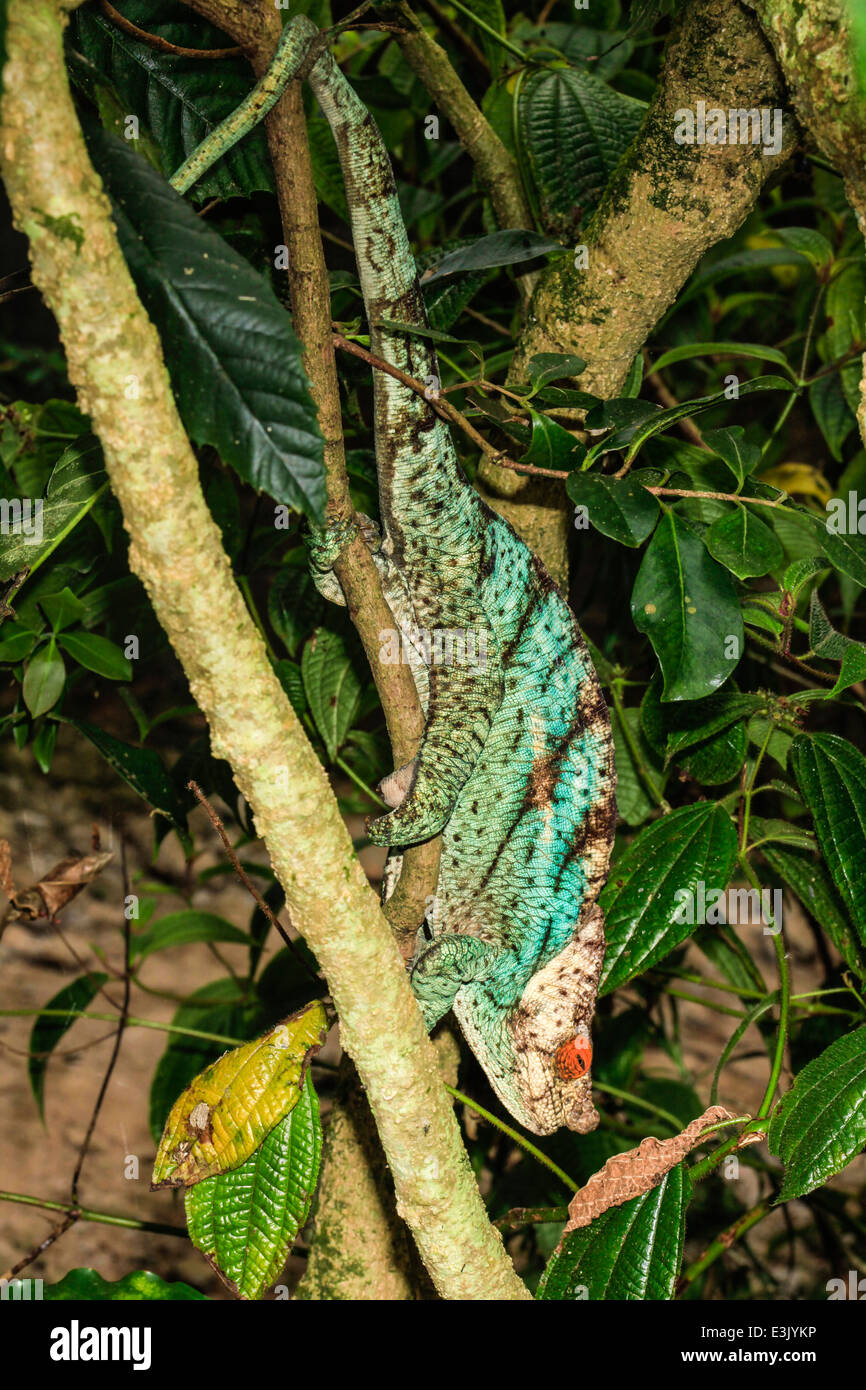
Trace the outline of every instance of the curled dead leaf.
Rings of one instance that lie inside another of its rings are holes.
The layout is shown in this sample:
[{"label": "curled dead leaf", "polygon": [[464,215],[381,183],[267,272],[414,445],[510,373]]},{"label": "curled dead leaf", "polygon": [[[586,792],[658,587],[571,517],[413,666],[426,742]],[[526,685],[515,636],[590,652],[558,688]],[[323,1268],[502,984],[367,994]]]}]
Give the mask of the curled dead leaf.
[{"label": "curled dead leaf", "polygon": [[10,846],[3,840],[0,844],[0,886],[10,899],[12,918],[34,921],[41,918],[56,919],[72,899],[76,896],[103,870],[113,857],[112,852],[94,851],[85,855],[71,854],[60,861],[36,883],[24,890],[16,890],[12,875]]},{"label": "curled dead leaf", "polygon": [[573,1197],[569,1205],[569,1220],[563,1232],[563,1237],[573,1230],[586,1226],[610,1208],[621,1205],[657,1186],[667,1172],[674,1168],[699,1141],[701,1134],[710,1126],[732,1117],[721,1105],[709,1108],[678,1135],[666,1140],[646,1137],[637,1148],[610,1158]]}]

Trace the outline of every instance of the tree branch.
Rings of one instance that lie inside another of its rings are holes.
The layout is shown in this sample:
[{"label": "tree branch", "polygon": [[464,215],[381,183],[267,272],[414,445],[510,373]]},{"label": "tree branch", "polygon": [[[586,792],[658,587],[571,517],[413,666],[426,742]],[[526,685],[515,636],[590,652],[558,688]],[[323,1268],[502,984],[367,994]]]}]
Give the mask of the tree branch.
[{"label": "tree branch", "polygon": [[[73,107],[64,62],[59,0],[9,0],[8,52],[3,100],[0,160],[17,227],[30,237],[33,278],[57,318],[73,383],[103,445],[107,470],[130,536],[130,565],[142,582],[186,673],[194,697],[209,723],[213,753],[228,760],[239,789],[249,802],[294,918],[326,973],[341,1022],[343,1041],[365,1085],[395,1184],[397,1203],[441,1296],[464,1299],[528,1298],[487,1216],[438,1072],[435,1055],[385,918],[358,862],[323,770],[269,664],[262,640],[250,619],[201,491],[195,459],[177,414],[156,333],[144,312],[116,240],[107,201],[90,163]],[[134,371],[142,385],[137,400],[126,399],[123,382]]]},{"label": "tree branch", "polygon": [[[774,50],[784,76],[797,117],[829,161],[841,173],[847,198],[855,213],[861,231],[866,237],[866,97],[852,59],[847,5],[841,0],[811,0],[807,8],[793,0],[744,0],[755,11]],[[864,353],[860,408],[857,413],[861,437],[866,445],[866,357]]]}]

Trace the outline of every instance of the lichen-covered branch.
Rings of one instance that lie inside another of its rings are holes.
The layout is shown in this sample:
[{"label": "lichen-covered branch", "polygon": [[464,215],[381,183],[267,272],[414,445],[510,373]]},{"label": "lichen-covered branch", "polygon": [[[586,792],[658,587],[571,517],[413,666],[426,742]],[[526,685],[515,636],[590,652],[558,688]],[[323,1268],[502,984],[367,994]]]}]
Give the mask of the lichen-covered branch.
[{"label": "lichen-covered branch", "polygon": [[[855,71],[850,44],[849,10],[845,0],[811,0],[807,6],[800,0],[745,0],[756,13],[775,52],[797,117],[823,154],[841,174],[847,198],[856,215],[861,230],[866,237],[866,98]],[[866,357],[864,353],[858,421],[861,437],[866,445]]]},{"label": "lichen-covered branch", "polygon": [[465,87],[446,53],[430,34],[405,0],[398,0],[393,8],[407,29],[396,39],[405,59],[454,129],[464,149],[473,161],[479,182],[489,196],[499,224],[504,228],[532,228],[532,214],[525,197],[517,164]]},{"label": "lichen-covered branch", "polygon": [[[327,974],[347,1051],[353,1057],[368,1095],[395,1185],[399,1212],[409,1225],[434,1284],[444,1298],[528,1298],[488,1220],[438,1073],[436,1059],[385,918],[363,874],[322,769],[268,662],[263,643],[248,615],[199,485],[196,462],[176,411],[156,332],[143,311],[116,240],[107,201],[90,163],[71,100],[64,64],[61,7],[56,0],[9,0],[8,62],[4,72],[0,161],[16,224],[30,238],[33,278],[59,322],[71,379],[103,445],[108,473],[130,537],[130,559],[185,670],[194,697],[208,720],[214,754],[228,760],[240,791],[248,800],[294,918]],[[141,383],[138,399],[127,399],[123,384],[132,373]]]},{"label": "lichen-covered branch", "polygon": [[[794,137],[787,129],[780,154],[764,154],[760,144],[679,144],[674,141],[675,113],[682,108],[694,109],[698,100],[723,109],[781,108],[784,92],[777,64],[753,14],[736,0],[691,0],[670,42],[658,88],[638,136],[617,169],[583,239],[589,255],[585,270],[568,257],[553,264],[540,276],[512,364],[511,381],[524,380],[528,358],[539,352],[573,353],[588,362],[580,386],[605,398],[617,394],[637,353],[706,251],[735,232],[753,206],[765,181],[790,154]],[[541,527],[548,536],[547,566],[562,567],[564,550],[564,521],[558,533],[549,516],[556,503],[536,480],[523,480],[484,460],[478,472],[489,493],[508,502],[496,504],[531,543],[531,526]]]}]

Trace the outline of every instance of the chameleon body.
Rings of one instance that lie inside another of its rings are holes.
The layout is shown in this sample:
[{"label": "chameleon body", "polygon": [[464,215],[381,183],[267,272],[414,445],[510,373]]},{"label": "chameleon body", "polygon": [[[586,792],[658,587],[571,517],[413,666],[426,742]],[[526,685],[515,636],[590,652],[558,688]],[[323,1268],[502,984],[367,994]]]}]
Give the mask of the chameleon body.
[{"label": "chameleon body", "polygon": [[[584,1133],[597,1125],[590,1084],[590,1030],[604,951],[603,918],[596,900],[606,875],[615,822],[615,777],[608,711],[576,621],[543,566],[508,524],[484,504],[462,474],[447,427],[425,399],[382,371],[374,372],[375,433],[382,525],[372,549],[426,712],[425,730],[416,761],[383,781],[383,796],[395,808],[370,824],[371,840],[398,849],[443,833],[443,848],[438,888],[411,960],[411,981],[429,1029],[451,1009],[504,1106],[528,1129],[543,1135],[563,1125]],[[337,140],[373,353],[416,378],[439,380],[435,353],[425,339],[382,326],[383,320],[425,328],[427,319],[387,152],[372,118],[336,65],[311,21],[299,16],[287,25],[266,82],[269,104],[292,76],[306,75]],[[314,537],[313,568],[323,593],[342,599],[329,567],[355,531],[344,527]],[[237,112],[220,148],[220,129],[209,138],[211,160],[238,137]]]}]

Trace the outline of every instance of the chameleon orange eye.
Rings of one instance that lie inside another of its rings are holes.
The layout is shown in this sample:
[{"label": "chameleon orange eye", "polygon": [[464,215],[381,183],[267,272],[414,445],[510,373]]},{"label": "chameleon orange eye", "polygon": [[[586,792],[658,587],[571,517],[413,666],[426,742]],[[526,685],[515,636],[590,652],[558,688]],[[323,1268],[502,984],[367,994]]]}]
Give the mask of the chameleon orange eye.
[{"label": "chameleon orange eye", "polygon": [[561,1079],[568,1080],[578,1079],[587,1073],[590,1067],[592,1059],[592,1046],[589,1038],[585,1035],[580,1035],[560,1047],[557,1051],[554,1058],[556,1072]]}]

